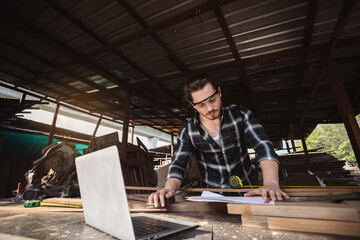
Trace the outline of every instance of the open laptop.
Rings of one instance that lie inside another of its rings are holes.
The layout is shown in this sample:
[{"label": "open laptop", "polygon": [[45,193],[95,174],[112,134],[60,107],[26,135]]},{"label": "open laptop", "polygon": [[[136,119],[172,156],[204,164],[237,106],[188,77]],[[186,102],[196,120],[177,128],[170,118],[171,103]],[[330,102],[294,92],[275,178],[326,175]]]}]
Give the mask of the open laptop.
[{"label": "open laptop", "polygon": [[131,214],[130,216],[119,156],[117,146],[113,146],[82,156],[75,158],[80,191],[84,213],[85,222],[89,225],[120,239],[154,239],[166,236],[180,231],[198,226],[197,223],[161,217],[149,214]]}]

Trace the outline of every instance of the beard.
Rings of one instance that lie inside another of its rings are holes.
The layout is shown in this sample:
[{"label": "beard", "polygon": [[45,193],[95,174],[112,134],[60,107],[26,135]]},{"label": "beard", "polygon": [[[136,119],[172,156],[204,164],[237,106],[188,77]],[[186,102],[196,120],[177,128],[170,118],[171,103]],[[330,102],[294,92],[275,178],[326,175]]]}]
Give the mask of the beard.
[{"label": "beard", "polygon": [[204,115],[204,117],[210,120],[214,120],[219,118],[220,116],[220,111],[218,110],[213,110],[209,112]]}]

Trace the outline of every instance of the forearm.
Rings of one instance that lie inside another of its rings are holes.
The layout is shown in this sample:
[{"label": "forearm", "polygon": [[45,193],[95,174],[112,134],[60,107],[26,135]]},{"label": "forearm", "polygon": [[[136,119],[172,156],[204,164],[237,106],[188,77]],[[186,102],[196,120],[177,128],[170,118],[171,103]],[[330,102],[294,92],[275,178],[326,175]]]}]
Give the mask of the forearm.
[{"label": "forearm", "polygon": [[164,189],[168,189],[176,192],[180,187],[181,185],[181,180],[176,178],[170,178],[166,181]]},{"label": "forearm", "polygon": [[260,166],[262,170],[263,181],[263,185],[267,185],[272,184],[270,185],[276,184],[274,185],[279,185],[278,168],[278,164],[276,161],[270,160],[264,160],[260,162]]}]

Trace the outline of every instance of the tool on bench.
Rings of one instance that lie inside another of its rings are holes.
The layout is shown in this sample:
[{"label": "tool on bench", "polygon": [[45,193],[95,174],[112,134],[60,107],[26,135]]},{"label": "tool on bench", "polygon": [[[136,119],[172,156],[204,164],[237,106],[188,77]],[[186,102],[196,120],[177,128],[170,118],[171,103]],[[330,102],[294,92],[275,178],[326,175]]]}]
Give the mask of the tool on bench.
[{"label": "tool on bench", "polygon": [[71,204],[67,203],[49,202],[45,202],[41,200],[28,200],[24,202],[24,207],[28,208],[32,207],[45,206],[50,206],[65,207],[82,208],[82,205],[80,204]]},{"label": "tool on bench", "polygon": [[36,207],[40,206],[40,200],[36,200],[38,201],[25,201],[24,203],[24,207],[28,208],[31,207]]},{"label": "tool on bench", "polygon": [[165,198],[165,205],[163,208],[160,203],[160,198],[158,201],[159,204],[158,207],[155,207],[155,203],[151,204],[148,204],[147,202],[147,208],[150,209],[165,208],[166,208],[170,205],[168,204],[171,204],[175,202],[175,197],[173,196],[169,198]]},{"label": "tool on bench", "polygon": [[232,188],[243,188],[243,184],[241,180],[238,176],[234,175],[229,178],[229,183]]}]

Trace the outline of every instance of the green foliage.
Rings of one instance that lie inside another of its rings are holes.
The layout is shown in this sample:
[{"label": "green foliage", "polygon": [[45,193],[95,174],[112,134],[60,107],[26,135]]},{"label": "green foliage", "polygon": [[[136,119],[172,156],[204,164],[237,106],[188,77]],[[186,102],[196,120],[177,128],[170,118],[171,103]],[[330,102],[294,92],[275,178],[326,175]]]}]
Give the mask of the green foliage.
[{"label": "green foliage", "polygon": [[[310,149],[315,149],[322,148],[323,151],[331,152],[336,158],[341,159],[345,159],[351,162],[356,160],[352,147],[345,128],[343,124],[319,124],[310,135],[306,140],[307,148]],[[360,114],[356,118],[359,125],[360,119]],[[301,150],[303,150],[301,142],[296,145],[301,146]]]}]

